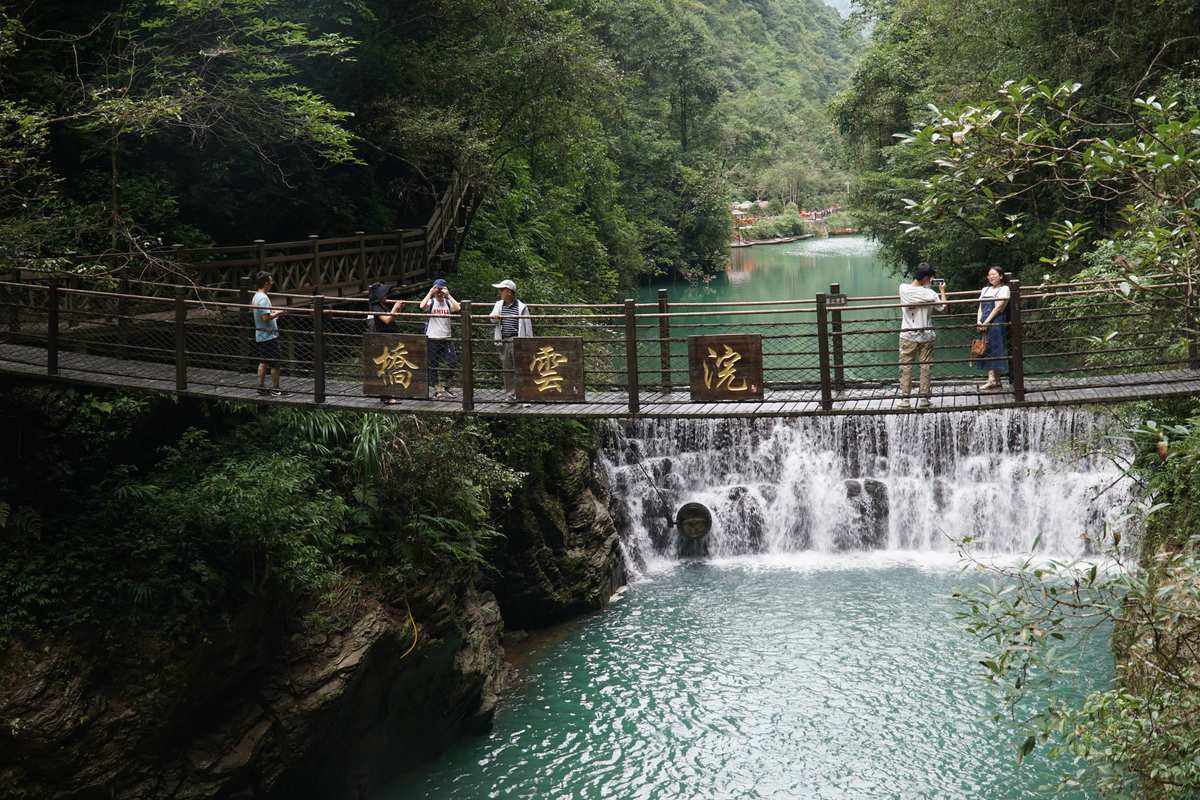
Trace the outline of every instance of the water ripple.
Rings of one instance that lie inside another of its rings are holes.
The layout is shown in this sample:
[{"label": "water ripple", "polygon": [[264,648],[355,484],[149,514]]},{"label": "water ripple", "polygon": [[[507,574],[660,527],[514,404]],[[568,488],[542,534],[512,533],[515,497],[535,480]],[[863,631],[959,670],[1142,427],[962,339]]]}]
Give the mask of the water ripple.
[{"label": "water ripple", "polygon": [[[412,798],[653,798],[663,800],[714,798],[964,798],[998,800],[1039,797],[1038,787],[1055,779],[1055,767],[1037,754],[1021,769],[1015,767],[1010,736],[988,721],[994,704],[977,678],[973,646],[952,620],[948,597],[957,577],[951,572],[878,556],[868,559],[736,559],[669,570],[631,588],[623,601],[551,646],[529,666],[523,688],[508,700],[489,736],[463,742],[437,763],[386,791],[381,800]],[[1110,680],[1112,667],[1101,642],[1086,657],[1094,683]]]}]

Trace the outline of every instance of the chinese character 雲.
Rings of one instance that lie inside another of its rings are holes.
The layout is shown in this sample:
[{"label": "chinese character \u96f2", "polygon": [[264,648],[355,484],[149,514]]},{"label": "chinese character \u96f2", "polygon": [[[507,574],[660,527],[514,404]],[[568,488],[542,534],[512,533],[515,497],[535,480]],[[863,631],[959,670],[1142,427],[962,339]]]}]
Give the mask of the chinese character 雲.
[{"label": "chinese character \u96f2", "polygon": [[378,367],[377,375],[385,385],[398,385],[406,389],[410,388],[414,370],[418,367],[407,359],[407,349],[403,343],[398,343],[390,349],[385,345],[380,355],[372,359]]},{"label": "chinese character \u96f2", "polygon": [[539,348],[536,355],[530,365],[530,372],[535,373],[534,383],[537,387],[539,394],[549,391],[562,392],[563,377],[558,373],[557,368],[568,361],[567,356],[557,353],[552,346],[544,346]]},{"label": "chinese character \u96f2", "polygon": [[[750,391],[745,378],[737,379],[735,372],[737,363],[741,360],[742,356],[726,343],[723,353],[718,353],[711,345],[707,350],[707,359],[703,362],[705,387],[709,389],[724,389],[731,392],[739,392]],[[710,358],[713,363],[711,368],[709,364]]]}]

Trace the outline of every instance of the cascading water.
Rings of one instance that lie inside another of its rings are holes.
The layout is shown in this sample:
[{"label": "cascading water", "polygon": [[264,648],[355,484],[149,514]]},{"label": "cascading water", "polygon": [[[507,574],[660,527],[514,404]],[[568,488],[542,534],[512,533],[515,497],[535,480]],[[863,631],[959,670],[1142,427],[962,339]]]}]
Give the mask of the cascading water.
[{"label": "cascading water", "polygon": [[609,423],[604,430],[603,454],[631,561],[678,555],[680,539],[666,520],[683,502],[698,501],[711,508],[715,520],[706,551],[715,556],[808,550],[829,551],[873,549],[954,550],[956,539],[970,535],[978,548],[992,552],[1028,552],[1040,536],[1039,550],[1057,554],[1079,554],[1130,498],[1131,486],[1111,460],[1087,449],[1099,443],[1114,424],[1110,415],[1082,409],[1015,409],[998,411],[877,416],[839,416],[768,420],[641,420]]}]

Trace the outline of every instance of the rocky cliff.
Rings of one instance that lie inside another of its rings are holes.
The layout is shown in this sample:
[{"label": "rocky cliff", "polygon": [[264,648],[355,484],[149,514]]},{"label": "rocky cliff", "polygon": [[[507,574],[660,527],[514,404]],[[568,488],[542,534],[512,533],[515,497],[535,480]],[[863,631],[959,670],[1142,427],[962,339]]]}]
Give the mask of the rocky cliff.
[{"label": "rocky cliff", "polygon": [[358,600],[331,616],[264,600],[210,627],[199,646],[171,641],[138,641],[120,654],[96,659],[95,648],[79,641],[47,641],[10,647],[0,658],[0,794],[20,800],[59,798],[211,800],[217,798],[364,798],[394,775],[436,756],[455,736],[487,728],[501,692],[513,677],[500,644],[502,629],[542,626],[603,606],[624,577],[616,530],[607,511],[607,490],[587,450],[572,450],[548,476],[533,476],[501,520],[507,539],[494,569],[450,584],[433,581],[403,598],[384,599],[385,591],[363,589]]},{"label": "rocky cliff", "polygon": [[247,617],[223,630],[214,630],[205,645],[183,654],[169,642],[144,643],[143,650],[117,663],[93,661],[70,643],[46,643],[37,650],[13,648],[0,681],[0,784],[15,789],[15,797],[217,798],[246,796],[359,797],[389,775],[429,757],[461,732],[486,725],[509,673],[498,639],[502,623],[494,598],[469,586],[430,587],[410,616],[405,608],[365,599],[342,625],[315,627],[275,615]]},{"label": "rocky cliff", "polygon": [[618,531],[609,509],[609,490],[603,470],[595,463],[595,454],[583,448],[572,448],[544,472],[535,473],[500,517],[507,542],[498,564],[501,577],[494,588],[508,628],[539,628],[603,607],[626,579]]}]

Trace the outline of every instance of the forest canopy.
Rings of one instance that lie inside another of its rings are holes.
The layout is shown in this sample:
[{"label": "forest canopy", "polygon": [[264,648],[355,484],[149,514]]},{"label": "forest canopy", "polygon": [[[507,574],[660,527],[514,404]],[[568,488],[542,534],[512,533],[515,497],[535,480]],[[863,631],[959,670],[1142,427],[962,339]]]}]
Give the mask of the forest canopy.
[{"label": "forest canopy", "polygon": [[468,283],[505,273],[579,296],[606,296],[646,275],[704,276],[723,267],[729,233],[728,202],[732,196],[780,196],[794,202],[819,202],[845,184],[829,163],[830,122],[824,104],[843,85],[862,40],[844,36],[838,14],[818,0],[687,1],[675,0],[353,0],[317,5],[289,0],[142,0],[90,3],[39,0],[0,11],[0,177],[9,189],[0,200],[0,235],[22,256],[283,239],[420,225],[454,170],[467,175],[483,192],[484,202],[463,261]]}]

